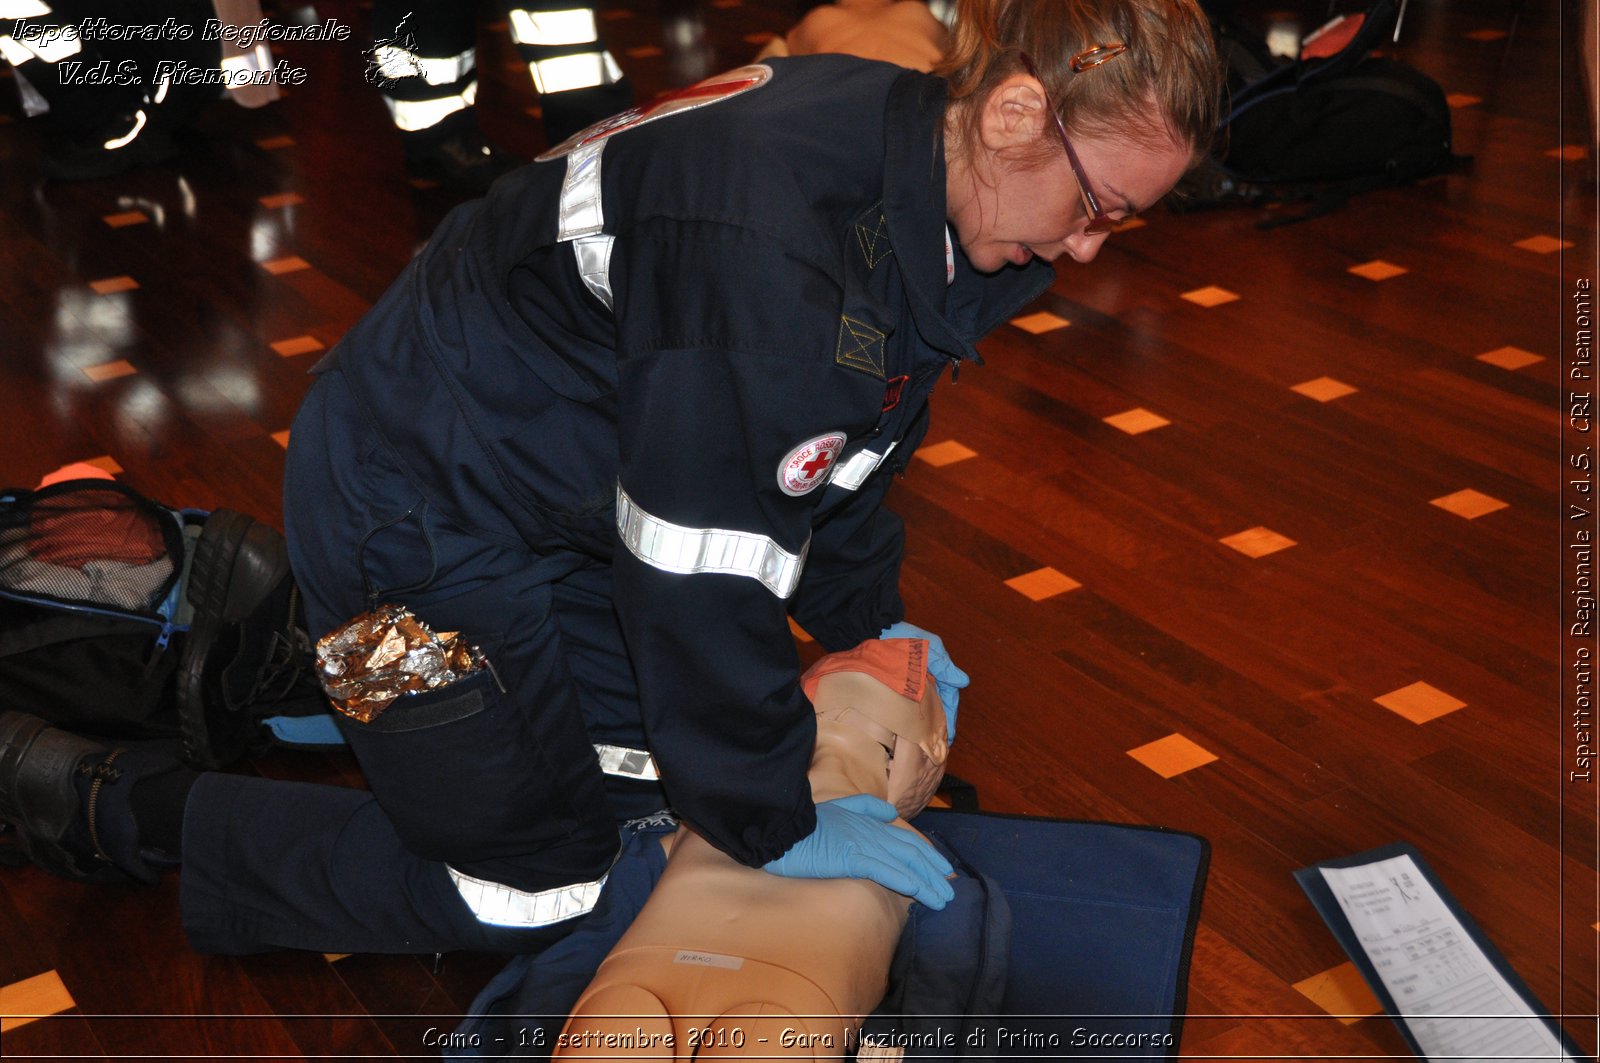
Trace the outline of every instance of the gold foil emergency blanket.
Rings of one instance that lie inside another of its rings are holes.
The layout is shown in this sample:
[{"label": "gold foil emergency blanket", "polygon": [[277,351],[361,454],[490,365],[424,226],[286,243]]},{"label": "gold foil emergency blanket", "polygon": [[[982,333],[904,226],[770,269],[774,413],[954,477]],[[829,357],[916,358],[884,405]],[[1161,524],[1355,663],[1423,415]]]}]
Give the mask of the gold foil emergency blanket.
[{"label": "gold foil emergency blanket", "polygon": [[400,696],[441,689],[487,667],[487,661],[477,649],[467,645],[457,632],[435,633],[406,607],[388,604],[356,617],[322,638],[317,645],[318,678],[337,711],[366,724],[379,716]]}]

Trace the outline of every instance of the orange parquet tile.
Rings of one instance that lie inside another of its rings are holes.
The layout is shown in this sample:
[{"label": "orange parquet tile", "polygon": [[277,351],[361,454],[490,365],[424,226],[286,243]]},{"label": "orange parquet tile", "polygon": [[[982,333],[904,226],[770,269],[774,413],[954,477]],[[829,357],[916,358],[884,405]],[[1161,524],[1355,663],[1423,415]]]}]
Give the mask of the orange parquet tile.
[{"label": "orange parquet tile", "polygon": [[101,382],[135,374],[139,371],[127,360],[119,360],[97,365],[84,367],[81,372],[92,381]]},{"label": "orange parquet tile", "polygon": [[0,988],[0,1032],[7,1032],[45,1016],[58,1014],[77,1006],[55,969],[41,974]]},{"label": "orange parquet tile", "polygon": [[1420,725],[1466,707],[1465,703],[1421,680],[1374,699],[1378,704],[1415,723]]},{"label": "orange parquet tile", "polygon": [[1079,588],[1082,584],[1049,566],[1005,580],[1005,585],[1015,591],[1036,602]]},{"label": "orange parquet tile", "polygon": [[270,347],[281,357],[291,357],[323,350],[325,344],[308,334],[273,342]]},{"label": "orange parquet tile", "polygon": [[1036,335],[1064,328],[1070,325],[1070,321],[1046,310],[1011,319],[1010,324],[1022,330]]},{"label": "orange parquet tile", "polygon": [[1296,545],[1295,541],[1266,527],[1259,526],[1222,538],[1220,542],[1238,552],[1252,558],[1260,558]]},{"label": "orange parquet tile", "polygon": [[287,256],[287,257],[265,261],[261,263],[262,268],[274,275],[278,275],[310,269],[310,263],[298,256]]},{"label": "orange parquet tile", "polygon": [[1478,360],[1511,371],[1519,369],[1543,360],[1543,356],[1512,346],[1505,346],[1476,356]]},{"label": "orange parquet tile", "polygon": [[1137,408],[1103,418],[1104,422],[1130,435],[1139,434],[1170,425],[1170,421],[1153,412],[1143,408]]},{"label": "orange parquet tile", "polygon": [[1574,246],[1573,242],[1548,235],[1540,234],[1516,241],[1512,245],[1520,249],[1540,254],[1547,254]]},{"label": "orange parquet tile", "polygon": [[1349,1025],[1382,1011],[1382,1006],[1353,963],[1346,962],[1292,984],[1295,989],[1340,1022]]},{"label": "orange parquet tile", "polygon": [[1324,376],[1295,385],[1290,389],[1304,396],[1325,403],[1356,393],[1358,389],[1331,377]]},{"label": "orange parquet tile", "polygon": [[1476,519],[1487,514],[1509,507],[1509,504],[1486,494],[1469,488],[1433,499],[1430,504],[1469,520]]},{"label": "orange parquet tile", "polygon": [[1187,737],[1176,733],[1128,751],[1128,755],[1165,778],[1171,778],[1217,760],[1217,756]]},{"label": "orange parquet tile", "polygon": [[139,289],[139,284],[131,276],[123,275],[90,282],[89,286],[95,293],[104,295]]},{"label": "orange parquet tile", "polygon": [[921,448],[915,452],[915,457],[937,467],[941,467],[971,458],[976,456],[977,452],[953,439]]},{"label": "orange parquet tile", "polygon": [[1409,271],[1404,267],[1379,259],[1348,268],[1348,272],[1375,282],[1389,279],[1405,274]]},{"label": "orange parquet tile", "polygon": [[1182,294],[1181,298],[1206,308],[1210,308],[1226,304],[1237,300],[1241,297],[1236,293],[1221,287],[1213,285],[1189,291]]}]

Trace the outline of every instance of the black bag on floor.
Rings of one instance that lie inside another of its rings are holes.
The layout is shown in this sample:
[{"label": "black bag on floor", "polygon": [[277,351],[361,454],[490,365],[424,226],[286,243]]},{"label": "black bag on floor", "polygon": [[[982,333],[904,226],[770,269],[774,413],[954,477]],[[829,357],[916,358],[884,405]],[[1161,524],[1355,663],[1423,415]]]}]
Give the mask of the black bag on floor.
[{"label": "black bag on floor", "polygon": [[36,490],[0,490],[0,706],[38,715],[68,730],[117,740],[170,739],[183,759],[200,768],[219,768],[271,742],[259,720],[268,713],[317,714],[327,709],[309,677],[310,647],[296,620],[297,598],[281,533],[237,511],[178,510],[162,505],[113,480],[64,481]]},{"label": "black bag on floor", "polygon": [[1382,187],[1404,184],[1455,168],[1468,161],[1453,154],[1451,113],[1438,82],[1405,63],[1369,54],[1395,23],[1396,0],[1375,0],[1351,40],[1334,55],[1322,58],[1276,61],[1235,22],[1217,26],[1218,47],[1229,66],[1230,106],[1219,131],[1218,150],[1182,181],[1171,205],[1178,210],[1233,204],[1309,203],[1303,211],[1263,219],[1257,227],[1270,228],[1326,214],[1357,194]]}]

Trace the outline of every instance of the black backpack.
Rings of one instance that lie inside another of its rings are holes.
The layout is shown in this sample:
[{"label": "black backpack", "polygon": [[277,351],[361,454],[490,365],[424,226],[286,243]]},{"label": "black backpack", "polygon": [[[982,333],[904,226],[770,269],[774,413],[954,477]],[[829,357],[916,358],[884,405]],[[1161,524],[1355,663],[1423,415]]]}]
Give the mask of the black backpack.
[{"label": "black backpack", "polygon": [[266,716],[314,716],[326,713],[326,705],[310,676],[310,647],[299,621],[298,599],[280,532],[242,513],[169,508],[114,480],[67,480],[40,489],[0,489],[0,707],[39,715],[56,726],[110,740],[161,740],[192,766],[213,770],[273,744],[273,734],[261,724]]},{"label": "black backpack", "polygon": [[1290,61],[1272,57],[1259,37],[1232,20],[1215,24],[1218,48],[1228,66],[1230,103],[1219,130],[1218,149],[1181,182],[1171,205],[1178,210],[1221,205],[1308,201],[1307,209],[1263,219],[1257,227],[1269,228],[1325,214],[1360,192],[1406,183],[1461,167],[1467,160],[1453,154],[1451,112],[1438,82],[1405,63],[1369,54],[1394,25],[1397,0],[1376,0],[1366,12],[1359,30],[1339,53],[1323,58]]}]

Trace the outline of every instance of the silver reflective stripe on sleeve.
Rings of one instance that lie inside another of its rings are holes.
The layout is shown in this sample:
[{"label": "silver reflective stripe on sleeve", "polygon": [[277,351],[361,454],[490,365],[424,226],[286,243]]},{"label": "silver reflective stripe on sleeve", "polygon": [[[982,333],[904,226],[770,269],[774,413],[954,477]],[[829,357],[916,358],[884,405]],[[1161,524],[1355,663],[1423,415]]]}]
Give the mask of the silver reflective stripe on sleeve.
[{"label": "silver reflective stripe on sleeve", "polygon": [[898,443],[892,441],[881,455],[869,450],[863,450],[840,465],[829,481],[830,485],[837,486],[850,491],[858,490],[866,480],[892,452]]},{"label": "silver reflective stripe on sleeve", "polygon": [[602,232],[603,220],[601,160],[606,141],[602,139],[570,151],[560,199],[557,241],[572,243],[577,268],[586,287],[609,308],[614,304],[608,273],[614,237]]},{"label": "silver reflective stripe on sleeve", "polygon": [[602,770],[605,774],[654,781],[659,780],[659,774],[652,756],[647,751],[597,743],[594,747]]},{"label": "silver reflective stripe on sleeve", "polygon": [[617,527],[622,542],[635,557],[660,570],[680,574],[733,574],[757,579],[780,599],[788,599],[796,590],[804,563],[805,547],[797,554],[784,550],[770,538],[760,534],[713,528],[690,528],[664,521],[639,508],[618,483],[617,494]]},{"label": "silver reflective stripe on sleeve", "polygon": [[607,876],[602,876],[595,881],[564,886],[534,893],[526,892],[501,884],[468,876],[447,865],[446,870],[462,898],[479,922],[490,925],[513,927],[538,927],[550,925],[588,913],[596,905]]},{"label": "silver reflective stripe on sleeve", "polygon": [[587,43],[599,40],[594,12],[591,8],[584,7],[558,11],[510,10],[509,15],[513,39],[518,45],[555,46]]}]

